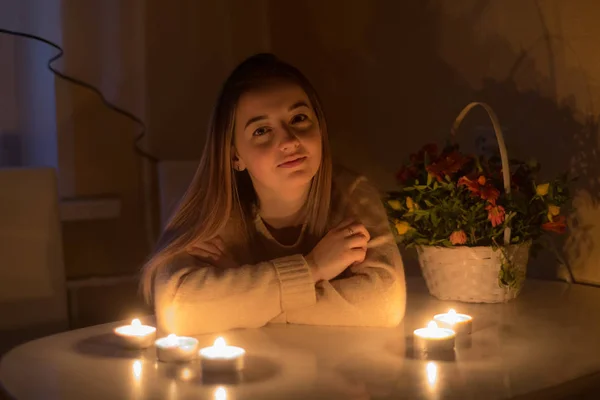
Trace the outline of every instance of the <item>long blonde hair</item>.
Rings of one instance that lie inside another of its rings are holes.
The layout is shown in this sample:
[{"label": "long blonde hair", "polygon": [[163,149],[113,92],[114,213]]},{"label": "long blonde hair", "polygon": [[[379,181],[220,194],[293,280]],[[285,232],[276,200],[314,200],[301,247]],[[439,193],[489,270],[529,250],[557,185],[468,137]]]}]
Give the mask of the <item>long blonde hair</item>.
[{"label": "long blonde hair", "polygon": [[300,71],[270,54],[257,54],[247,59],[234,69],[224,84],[219,94],[209,122],[206,141],[200,161],[192,181],[161,235],[153,252],[142,270],[141,287],[146,301],[151,302],[155,277],[159,269],[167,264],[175,256],[183,252],[192,242],[209,240],[219,235],[229,220],[237,217],[243,222],[248,241],[251,228],[247,222],[251,215],[253,205],[256,201],[256,195],[247,171],[239,172],[234,170],[231,151],[233,144],[234,120],[237,102],[242,94],[275,82],[285,82],[299,85],[307,94],[319,122],[322,138],[322,159],[318,170],[312,181],[306,205],[307,214],[306,233],[314,238],[321,238],[326,232],[331,201],[332,163],[326,123],[320,101],[312,85]]}]

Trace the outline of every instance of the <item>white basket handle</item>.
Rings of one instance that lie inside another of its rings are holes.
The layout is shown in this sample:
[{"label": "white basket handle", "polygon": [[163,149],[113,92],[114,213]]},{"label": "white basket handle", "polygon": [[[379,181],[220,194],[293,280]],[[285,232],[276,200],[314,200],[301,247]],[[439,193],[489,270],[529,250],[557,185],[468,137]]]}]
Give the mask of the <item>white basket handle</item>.
[{"label": "white basket handle", "polygon": [[[471,109],[478,105],[482,106],[486,111],[492,123],[495,134],[498,144],[501,158],[503,177],[504,188],[506,193],[510,194],[511,190],[510,169],[509,159],[500,124],[496,115],[492,109],[488,104],[481,102],[473,102],[464,107],[463,109],[456,118],[451,129],[451,135],[456,136],[457,130],[464,119]],[[504,245],[510,245],[511,231],[509,227],[506,227],[504,233]]]}]

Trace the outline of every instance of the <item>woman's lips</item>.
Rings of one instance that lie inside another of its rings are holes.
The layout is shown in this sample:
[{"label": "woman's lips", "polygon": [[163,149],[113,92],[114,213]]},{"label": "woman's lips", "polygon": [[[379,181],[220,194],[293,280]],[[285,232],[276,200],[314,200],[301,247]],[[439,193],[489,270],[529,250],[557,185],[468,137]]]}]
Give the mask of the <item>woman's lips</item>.
[{"label": "woman's lips", "polygon": [[278,165],[278,167],[285,168],[292,168],[297,166],[301,164],[306,160],[306,156],[302,156],[304,157],[299,157],[295,159],[283,163]]}]

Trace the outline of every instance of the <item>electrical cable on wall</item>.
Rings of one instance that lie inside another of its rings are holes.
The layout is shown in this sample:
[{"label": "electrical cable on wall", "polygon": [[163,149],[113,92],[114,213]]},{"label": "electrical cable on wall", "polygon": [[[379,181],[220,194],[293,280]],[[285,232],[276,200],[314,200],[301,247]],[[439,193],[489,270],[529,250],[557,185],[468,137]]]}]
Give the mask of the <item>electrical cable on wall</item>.
[{"label": "electrical cable on wall", "polygon": [[143,150],[140,146],[140,142],[146,133],[146,127],[143,121],[132,113],[117,106],[108,101],[100,90],[88,83],[73,77],[67,75],[59,71],[52,66],[53,62],[62,57],[64,53],[63,49],[57,44],[46,39],[32,34],[4,29],[0,27],[0,33],[31,39],[44,43],[57,50],[57,54],[48,60],[47,66],[50,71],[61,78],[77,85],[84,87],[98,95],[104,105],[108,108],[130,119],[140,126],[140,133],[134,138],[134,150],[141,156],[155,163],[159,161],[156,157]]},{"label": "electrical cable on wall", "polygon": [[[140,126],[140,131],[134,139],[133,146],[135,152],[143,158],[154,164],[158,163],[159,159],[144,150],[140,147],[140,142],[146,134],[146,126],[144,122],[132,113],[109,102],[101,91],[92,85],[79,79],[69,76],[59,71],[52,66],[53,62],[62,57],[64,53],[63,49],[55,43],[39,36],[27,33],[0,28],[0,33],[21,37],[38,41],[48,45],[57,50],[57,54],[50,58],[47,63],[48,69],[54,74],[67,81],[88,89],[97,95],[106,107],[128,118]],[[154,245],[155,237],[153,218],[152,195],[152,190],[147,187],[152,183],[144,183],[145,197],[144,208],[147,242],[151,249]]]}]

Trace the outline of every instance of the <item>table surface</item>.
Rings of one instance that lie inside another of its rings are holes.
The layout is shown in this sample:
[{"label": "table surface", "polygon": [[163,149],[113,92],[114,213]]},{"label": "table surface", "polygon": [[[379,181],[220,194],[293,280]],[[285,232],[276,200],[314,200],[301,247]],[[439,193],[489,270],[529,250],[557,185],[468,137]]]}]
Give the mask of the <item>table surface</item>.
[{"label": "table surface", "polygon": [[[198,362],[181,365],[166,364],[155,360],[155,348],[138,351],[121,349],[112,342],[112,329],[124,323],[107,324],[71,331],[39,339],[17,347],[4,356],[0,364],[0,380],[6,391],[18,399],[126,399],[130,400],[147,399],[238,399],[468,399],[559,398],[594,385],[600,378],[600,289],[557,282],[528,280],[520,297],[506,304],[470,304],[440,301],[428,295],[423,280],[409,278],[407,316],[399,328],[356,328],[273,325],[258,329],[236,330],[220,334],[231,344],[244,347],[247,351],[246,368],[242,374],[234,378],[202,377]],[[473,334],[458,343],[453,359],[425,360],[415,358],[410,350],[410,338],[414,329],[424,326],[436,313],[446,312],[451,306],[474,317]],[[201,346],[211,345],[217,334],[198,336]]]}]

